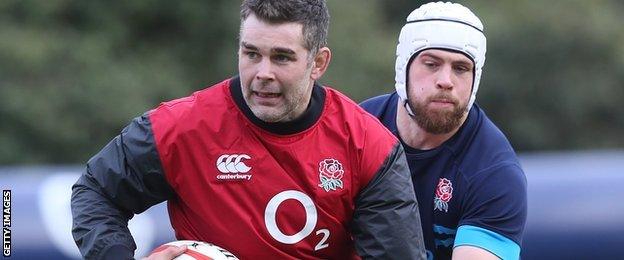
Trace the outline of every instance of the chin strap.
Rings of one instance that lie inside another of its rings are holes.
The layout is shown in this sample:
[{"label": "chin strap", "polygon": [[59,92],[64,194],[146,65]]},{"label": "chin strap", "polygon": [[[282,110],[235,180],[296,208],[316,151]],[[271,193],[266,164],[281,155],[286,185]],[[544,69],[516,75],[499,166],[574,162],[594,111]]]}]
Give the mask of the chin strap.
[{"label": "chin strap", "polygon": [[415,115],[414,114],[412,110],[410,105],[409,104],[407,99],[406,99],[402,101],[403,105],[405,108],[407,112],[410,117],[414,118]]}]

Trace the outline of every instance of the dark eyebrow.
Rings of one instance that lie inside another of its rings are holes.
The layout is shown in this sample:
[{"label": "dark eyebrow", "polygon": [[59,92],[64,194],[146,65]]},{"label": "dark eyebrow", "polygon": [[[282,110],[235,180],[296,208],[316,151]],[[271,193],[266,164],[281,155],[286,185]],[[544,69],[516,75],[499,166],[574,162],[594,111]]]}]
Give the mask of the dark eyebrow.
[{"label": "dark eyebrow", "polygon": [[[455,65],[459,65],[466,66],[471,68],[473,67],[473,63],[471,61],[459,60],[457,61],[453,61],[452,64]],[[422,54],[418,56],[423,57],[428,57],[433,59],[437,61],[443,60],[442,58],[434,54],[428,53],[422,53]]]},{"label": "dark eyebrow", "polygon": [[294,55],[296,54],[294,50],[288,48],[276,47],[277,48],[273,48],[272,51],[274,53],[290,55]]},{"label": "dark eyebrow", "polygon": [[426,57],[431,58],[437,60],[437,61],[442,60],[441,58],[435,55],[428,53],[421,53],[423,54],[419,55],[421,58],[425,58]]},{"label": "dark eyebrow", "polygon": [[[296,55],[295,51],[291,49],[282,47],[276,47],[270,50],[272,51],[270,52],[274,53],[288,55],[292,56]],[[240,45],[244,48],[247,49],[255,51],[259,51],[258,47],[257,47],[252,44],[242,41]]]},{"label": "dark eyebrow", "polygon": [[255,46],[246,42],[242,41],[241,44],[242,47],[246,49],[254,50],[258,50],[259,49]]}]

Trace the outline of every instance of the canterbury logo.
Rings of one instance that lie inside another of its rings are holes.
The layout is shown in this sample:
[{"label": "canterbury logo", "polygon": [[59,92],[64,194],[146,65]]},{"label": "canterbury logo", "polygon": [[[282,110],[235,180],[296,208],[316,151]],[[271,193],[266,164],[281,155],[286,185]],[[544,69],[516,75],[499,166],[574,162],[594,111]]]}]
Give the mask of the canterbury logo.
[{"label": "canterbury logo", "polygon": [[223,173],[246,173],[252,169],[249,167],[241,160],[246,159],[251,159],[250,155],[242,154],[233,154],[231,155],[225,154],[220,156],[217,160],[216,164],[219,171]]}]

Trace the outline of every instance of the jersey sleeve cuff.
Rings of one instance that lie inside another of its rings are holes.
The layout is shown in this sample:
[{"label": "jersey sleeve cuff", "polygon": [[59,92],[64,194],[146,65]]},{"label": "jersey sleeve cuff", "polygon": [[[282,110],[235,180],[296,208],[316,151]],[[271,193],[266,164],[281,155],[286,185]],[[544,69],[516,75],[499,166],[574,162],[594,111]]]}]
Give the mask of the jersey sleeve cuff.
[{"label": "jersey sleeve cuff", "polygon": [[118,259],[121,260],[127,260],[134,259],[133,254],[133,250],[123,245],[113,245],[103,250],[101,257],[101,259],[108,260]]},{"label": "jersey sleeve cuff", "polygon": [[520,246],[512,240],[492,231],[479,227],[468,225],[461,225],[458,229],[454,244],[454,247],[467,245],[482,248],[492,253],[502,259],[519,259],[520,251]]}]

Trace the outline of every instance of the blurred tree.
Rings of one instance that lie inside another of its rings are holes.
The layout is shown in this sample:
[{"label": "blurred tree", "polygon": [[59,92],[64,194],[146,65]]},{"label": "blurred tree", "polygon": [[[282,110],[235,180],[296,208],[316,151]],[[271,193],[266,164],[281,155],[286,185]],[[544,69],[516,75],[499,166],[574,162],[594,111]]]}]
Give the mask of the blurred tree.
[{"label": "blurred tree", "polygon": [[[54,1],[8,0],[0,3],[0,164],[83,163],[122,129],[132,118],[154,107],[160,102],[183,96],[235,74],[240,1],[215,0],[211,1],[189,0],[183,1],[58,0]],[[624,23],[619,15],[624,9],[624,4],[615,0],[586,1],[576,0],[543,2],[527,1],[497,2],[474,0],[460,2],[471,8],[484,22],[488,39],[488,51],[478,101],[501,127],[520,151],[548,149],[624,148],[624,112],[618,101],[624,99]],[[424,1],[384,1],[330,0],[331,21],[329,43],[333,51],[332,65],[321,83],[336,87],[357,101],[394,90],[394,55],[397,37],[407,15]]]},{"label": "blurred tree", "polygon": [[3,2],[0,6],[0,34],[3,40],[0,44],[0,101],[1,105],[0,114],[3,122],[0,126],[0,164],[27,163],[76,163],[85,161],[117,133],[133,117],[165,100],[183,96],[226,75],[232,75],[235,71],[236,38],[238,23],[238,7],[230,1],[81,1],[69,0],[44,2],[24,0]]},{"label": "blurred tree", "polygon": [[321,82],[327,85],[335,87],[357,101],[361,101],[376,94],[392,90],[394,85],[394,58],[396,39],[400,28],[393,28],[387,29],[378,10],[382,9],[383,1],[360,1],[354,0],[342,1],[329,1],[329,7],[332,15],[331,19],[328,44],[332,50],[332,60],[329,68]]},{"label": "blurred tree", "polygon": [[624,148],[624,138],[620,137],[624,129],[624,110],[619,103],[624,97],[624,51],[624,33],[621,29],[624,23],[620,15],[624,7],[619,1],[591,1],[570,0],[545,3],[531,1],[498,2],[480,1],[469,1],[484,21],[489,45],[482,86],[478,101],[501,127],[519,150],[548,149],[552,150],[579,149]]}]

